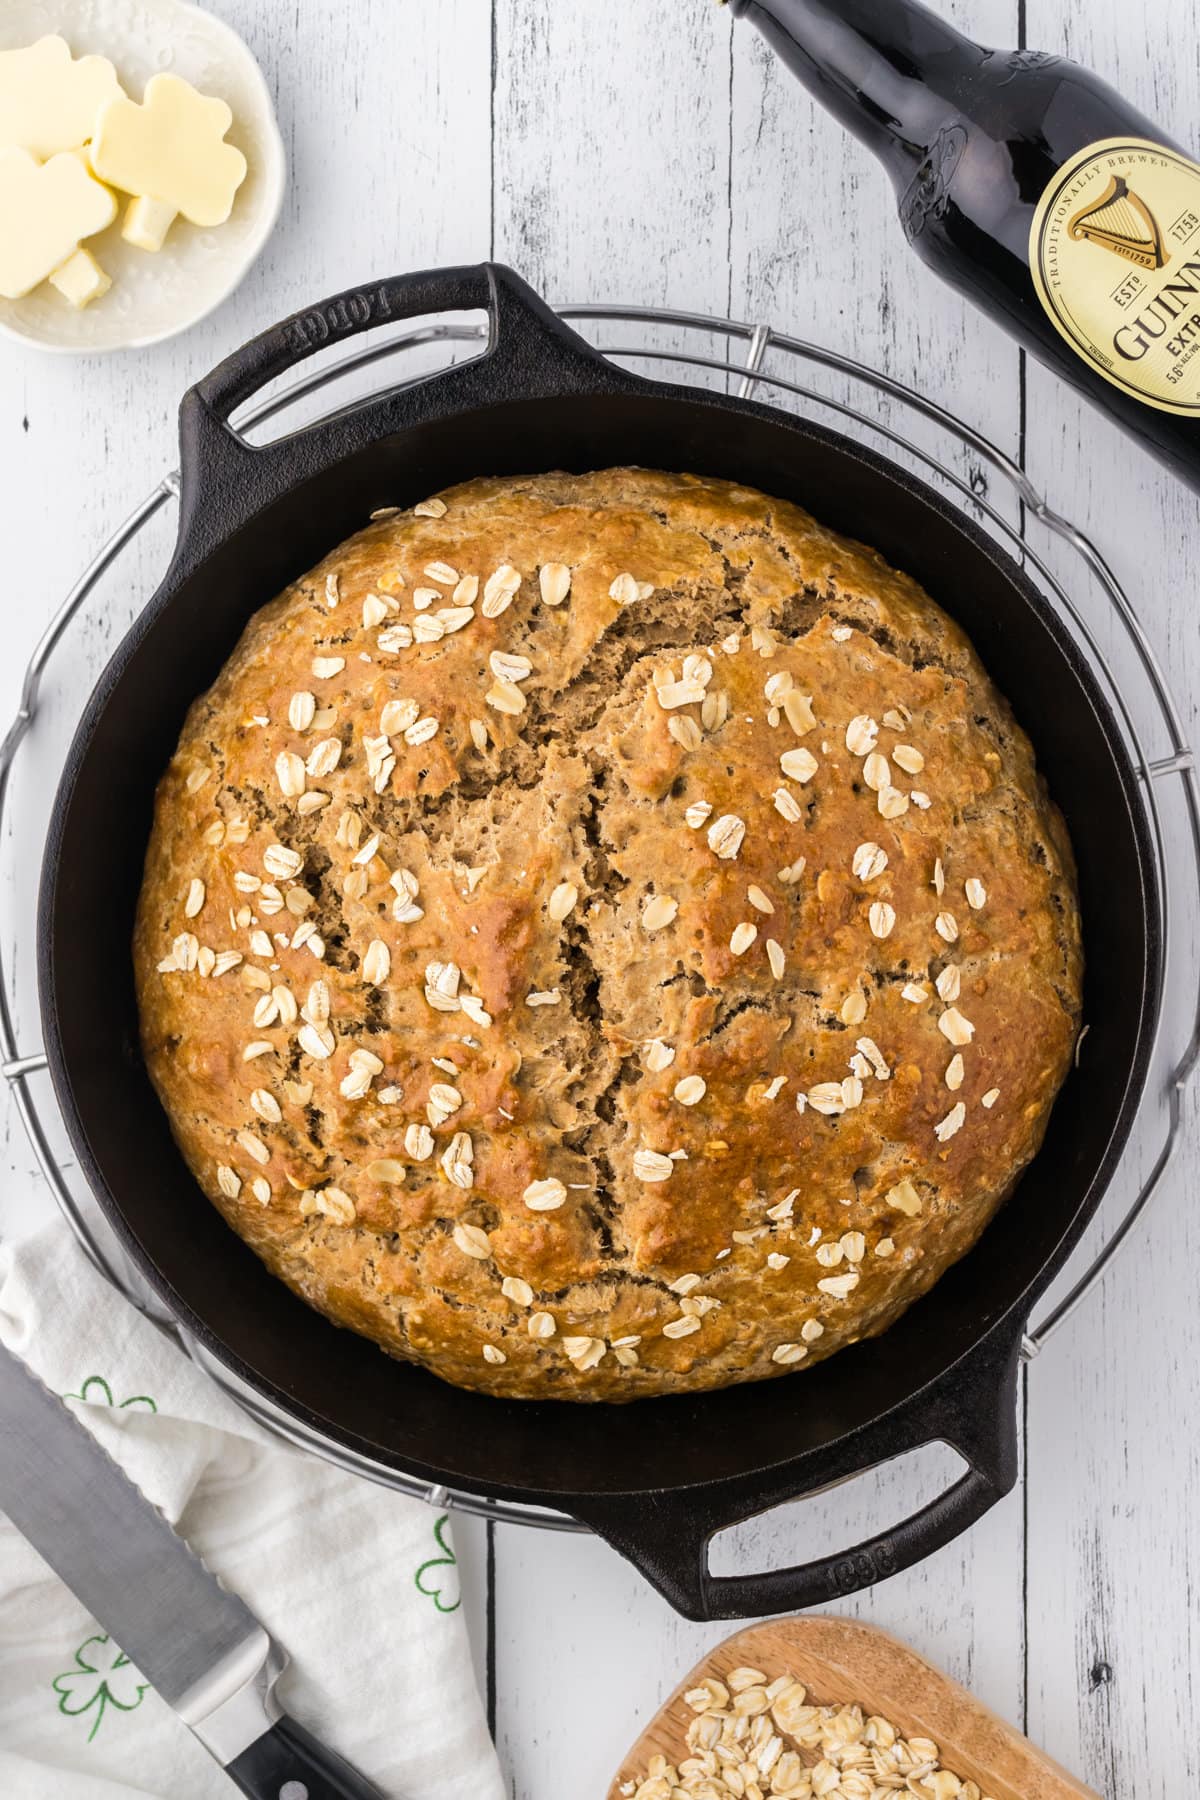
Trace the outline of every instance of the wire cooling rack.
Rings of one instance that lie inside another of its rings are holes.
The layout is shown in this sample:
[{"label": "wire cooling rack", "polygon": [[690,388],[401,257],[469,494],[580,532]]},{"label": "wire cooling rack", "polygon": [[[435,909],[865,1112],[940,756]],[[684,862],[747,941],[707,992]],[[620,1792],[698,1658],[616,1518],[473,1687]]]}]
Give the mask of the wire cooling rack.
[{"label": "wire cooling rack", "polygon": [[[1165,998],[1142,1104],[1118,1176],[1046,1314],[1023,1339],[1024,1359],[1033,1359],[1079,1306],[1137,1226],[1180,1142],[1184,1093],[1200,1055],[1200,954],[1196,899],[1200,892],[1200,784],[1178,707],[1140,618],[1109,564],[1089,537],[1048,505],[1017,464],[980,433],[901,383],[822,347],[778,333],[766,325],[635,307],[572,306],[561,315],[617,362],[669,379],[735,391],[828,423],[914,472],[997,539],[1049,598],[1107,693],[1145,793],[1159,875],[1159,957]],[[49,1081],[45,1054],[28,1041],[37,1006],[25,969],[34,963],[33,879],[13,893],[15,911],[0,941],[0,1067],[40,1168],[83,1249],[103,1276],[196,1362],[260,1426],[346,1469],[437,1505],[556,1530],[586,1529],[562,1514],[432,1486],[348,1452],[261,1398],[178,1326],[130,1265],[73,1166]],[[137,569],[150,523],[179,497],[179,474],[170,472],[138,505],[80,576],[49,623],[25,673],[18,713],[0,747],[0,823],[8,856],[27,835],[17,811],[14,769],[34,724],[57,711],[69,734],[71,706],[56,705],[53,676],[82,657],[90,682],[104,653],[88,653],[90,607],[118,581],[138,591]],[[238,422],[249,438],[286,412],[286,429],[329,413],[334,388],[399,386],[485,346],[486,325],[445,321],[397,332],[292,381]],[[36,870],[36,858],[25,856],[20,867]]]}]

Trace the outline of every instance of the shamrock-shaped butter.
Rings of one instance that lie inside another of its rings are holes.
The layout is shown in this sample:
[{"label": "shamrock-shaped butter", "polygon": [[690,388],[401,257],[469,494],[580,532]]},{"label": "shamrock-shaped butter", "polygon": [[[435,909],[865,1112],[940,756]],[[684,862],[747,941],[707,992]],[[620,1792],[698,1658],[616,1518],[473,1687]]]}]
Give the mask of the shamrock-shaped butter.
[{"label": "shamrock-shaped butter", "polygon": [[88,172],[80,159],[70,151],[57,154],[41,165],[23,148],[0,149],[0,297],[18,299],[60,269],[75,253],[81,240],[109,226],[117,212],[114,196]]},{"label": "shamrock-shaped butter", "polygon": [[87,250],[81,247],[49,276],[50,283],[77,309],[82,309],[108,291],[112,284],[109,277]]},{"label": "shamrock-shaped butter", "polygon": [[159,248],[176,213],[200,227],[218,226],[229,217],[235,195],[247,172],[243,153],[222,141],[232,122],[232,112],[222,99],[204,96],[182,78],[166,73],[151,77],[140,105],[123,96],[109,101],[100,111],[90,153],[92,168],[99,177],[134,196],[123,234],[145,248]]},{"label": "shamrock-shaped butter", "polygon": [[28,47],[0,52],[0,147],[18,146],[43,159],[81,145],[91,137],[99,111],[105,103],[123,94],[115,70],[109,59],[92,54],[73,61],[68,43],[59,35],[47,35]]}]

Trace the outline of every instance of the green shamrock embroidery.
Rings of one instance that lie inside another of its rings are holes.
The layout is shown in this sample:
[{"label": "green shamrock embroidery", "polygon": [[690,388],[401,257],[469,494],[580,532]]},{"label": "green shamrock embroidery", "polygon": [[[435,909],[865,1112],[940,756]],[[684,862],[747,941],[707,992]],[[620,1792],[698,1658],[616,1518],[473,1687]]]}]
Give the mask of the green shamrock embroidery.
[{"label": "green shamrock embroidery", "polygon": [[77,1393],[64,1394],[63,1399],[74,1398],[93,1405],[101,1404],[122,1409],[140,1406],[151,1412],[157,1412],[157,1404],[149,1395],[133,1395],[117,1404],[112,1388],[104,1377],[92,1374],[83,1382],[81,1390]]},{"label": "green shamrock embroidery", "polygon": [[141,1679],[139,1673],[106,1634],[96,1634],[86,1639],[74,1653],[75,1667],[55,1677],[51,1685],[59,1696],[58,1711],[69,1717],[81,1716],[95,1707],[95,1715],[87,1741],[94,1739],[108,1704],[123,1712],[131,1712],[139,1706],[150,1684]]},{"label": "green shamrock embroidery", "polygon": [[[448,1515],[442,1514],[433,1525],[433,1536],[442,1554],[426,1560],[416,1571],[415,1584],[419,1592],[432,1599],[438,1612],[447,1614],[457,1610],[461,1603],[461,1593],[455,1553],[443,1537],[443,1529],[448,1521]],[[438,1570],[448,1570],[449,1574],[437,1574]]]}]

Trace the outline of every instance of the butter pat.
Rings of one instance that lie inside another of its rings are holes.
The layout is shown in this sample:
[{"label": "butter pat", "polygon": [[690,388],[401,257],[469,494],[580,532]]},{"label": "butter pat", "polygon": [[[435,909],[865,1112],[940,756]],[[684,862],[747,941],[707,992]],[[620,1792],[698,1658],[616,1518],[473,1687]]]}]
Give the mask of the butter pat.
[{"label": "butter pat", "polygon": [[111,280],[86,249],[80,248],[49,276],[50,283],[76,308],[81,309],[102,296],[112,285]]},{"label": "butter pat", "polygon": [[0,295],[11,300],[24,296],[73,257],[81,240],[107,227],[116,215],[116,203],[113,195],[86,170],[79,159],[69,152],[57,154],[41,165],[23,148],[0,149]]},{"label": "butter pat", "polygon": [[[229,217],[235,195],[247,172],[243,153],[222,141],[233,120],[230,108],[220,99],[203,96],[182,78],[166,73],[151,77],[140,105],[123,96],[107,101],[98,115],[90,153],[94,174],[136,197],[156,201],[201,227],[218,226]],[[157,212],[151,229],[141,220],[149,237],[157,236],[163,215]]]},{"label": "butter pat", "polygon": [[73,60],[67,41],[60,36],[50,35],[25,48],[0,52],[0,147],[21,147],[41,159],[78,147],[92,136],[97,116],[107,102],[123,95],[115,70],[109,59],[92,55]]},{"label": "butter pat", "polygon": [[139,196],[130,202],[122,228],[122,238],[136,247],[149,252],[157,252],[162,249],[168,231],[177,214],[177,209],[167,202]]}]

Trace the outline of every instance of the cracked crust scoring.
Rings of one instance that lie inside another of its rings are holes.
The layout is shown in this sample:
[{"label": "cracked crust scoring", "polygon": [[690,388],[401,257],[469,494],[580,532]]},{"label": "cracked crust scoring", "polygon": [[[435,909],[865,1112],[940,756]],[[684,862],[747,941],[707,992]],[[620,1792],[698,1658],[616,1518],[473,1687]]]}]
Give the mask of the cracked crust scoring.
[{"label": "cracked crust scoring", "polygon": [[[717,480],[633,470],[473,481],[445,493],[445,513],[380,517],[254,617],[214,687],[194,704],[159,790],[134,943],[146,1060],[197,1182],[274,1272],[325,1314],[457,1383],[505,1395],[616,1400],[783,1374],[887,1326],[973,1243],[1039,1143],[1077,1033],[1081,964],[1070,847],[1023,736],[959,629],[910,581],[790,505]],[[451,605],[449,575],[480,577],[473,619],[441,641],[385,651],[389,631]],[[332,738],[341,746],[336,770],[304,779],[328,804],[282,795],[278,759]],[[381,736],[381,708],[399,697],[438,721],[436,735],[411,745],[400,732],[370,754],[385,791],[369,776],[364,738]],[[853,720],[868,718],[898,794],[930,797],[886,819]],[[428,965],[452,962],[492,1023],[430,1004]],[[692,654],[711,662],[706,701],[665,708],[655,691]],[[529,658],[519,714],[487,704],[495,650]],[[770,708],[763,684],[782,673],[811,703],[815,727]],[[522,577],[509,605],[487,618],[483,583],[506,563]],[[736,856],[715,855],[708,832],[727,813],[746,822]],[[547,563],[571,569],[567,600],[545,604],[537,572]],[[846,1111],[797,1110],[797,1096],[841,1082]],[[395,919],[401,868],[417,877],[419,918]],[[531,1210],[525,1190],[548,1179],[567,1189],[554,1210]],[[673,1156],[667,1180],[639,1179],[637,1150]],[[648,932],[641,913],[655,894],[678,903],[671,922]],[[809,779],[783,774],[780,755],[803,746],[817,762]],[[861,879],[852,865],[863,843],[887,852],[884,871]],[[365,983],[363,961],[373,941],[387,946],[387,978]],[[310,1012],[333,1054],[314,1055],[298,1040]],[[315,723],[288,719],[293,694],[315,695]],[[566,883],[579,897],[560,922],[549,897]],[[429,1096],[439,1082],[462,1099],[449,1117]],[[382,595],[388,618],[364,627],[364,600]],[[684,1105],[676,1084],[698,1075],[704,1095]],[[409,1130],[432,1119],[432,1156]]]}]

